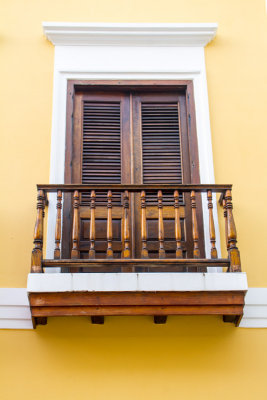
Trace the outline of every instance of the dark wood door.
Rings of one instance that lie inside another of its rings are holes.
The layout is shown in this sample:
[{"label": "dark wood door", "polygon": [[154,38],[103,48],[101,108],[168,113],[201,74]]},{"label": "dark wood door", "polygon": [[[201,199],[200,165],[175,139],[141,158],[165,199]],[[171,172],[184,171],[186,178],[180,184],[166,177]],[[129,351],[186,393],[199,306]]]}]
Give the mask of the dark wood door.
[{"label": "dark wood door", "polygon": [[[129,97],[126,93],[113,93],[99,92],[89,93],[79,92],[75,95],[74,116],[73,153],[72,158],[72,183],[93,184],[111,184],[130,183],[130,166],[129,162],[130,126]],[[107,245],[107,193],[96,192],[96,234],[95,249],[97,258],[105,258]],[[90,202],[89,193],[82,193],[80,201],[80,258],[88,258],[90,219]],[[121,258],[123,238],[122,222],[123,214],[121,204],[121,196],[114,193],[112,198],[113,236],[113,258]]]},{"label": "dark wood door", "polygon": [[[191,182],[189,150],[187,131],[187,124],[185,95],[184,91],[166,92],[133,92],[133,104],[134,160],[134,177],[135,183],[146,184],[179,184]],[[146,194],[147,216],[147,231],[148,241],[147,245],[150,258],[158,258],[158,192]],[[164,245],[166,258],[175,258],[175,248],[174,200],[173,193],[162,193],[164,225]],[[191,256],[192,252],[191,218],[188,200],[185,207],[185,198],[180,195],[182,242],[184,257]],[[135,197],[135,221],[136,227],[135,232],[140,232],[141,219],[138,210],[140,206],[140,195]],[[136,234],[136,240],[135,245],[136,255],[139,256],[141,251],[141,243]],[[187,241],[184,235],[187,231]]]},{"label": "dark wood door", "polygon": [[[196,154],[196,148],[191,151],[192,146],[197,146],[195,137],[189,135],[188,118],[188,107],[185,89],[157,90],[153,88],[139,89],[135,87],[122,90],[107,88],[101,91],[91,90],[76,90],[74,97],[74,105],[72,139],[68,151],[72,151],[69,182],[88,184],[100,183],[107,184],[120,183],[125,184],[174,183],[200,183],[192,180],[191,162],[193,158],[190,153]],[[96,258],[105,258],[107,246],[106,234],[107,226],[107,193],[99,193],[96,198]],[[158,218],[157,193],[147,193],[146,199],[147,209],[148,249],[150,258],[158,258]],[[174,205],[173,193],[163,193],[163,209],[166,258],[175,258]],[[123,241],[123,212],[121,195],[115,193],[112,200],[113,236],[114,258],[121,258]],[[141,253],[140,222],[140,194],[130,196],[131,243],[132,257],[139,258]],[[89,249],[90,212],[88,194],[83,193],[81,197],[80,216],[80,258],[87,258]],[[184,257],[192,257],[192,243],[190,199],[180,196],[181,214],[182,242]],[[203,252],[203,241],[200,246]],[[198,201],[201,209],[200,197]],[[200,232],[202,228],[200,220]]]}]

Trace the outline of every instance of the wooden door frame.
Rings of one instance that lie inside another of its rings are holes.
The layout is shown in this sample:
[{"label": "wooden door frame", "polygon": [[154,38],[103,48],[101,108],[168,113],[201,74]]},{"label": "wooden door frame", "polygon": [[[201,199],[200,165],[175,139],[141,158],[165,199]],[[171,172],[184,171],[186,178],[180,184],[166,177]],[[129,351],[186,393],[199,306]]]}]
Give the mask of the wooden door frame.
[{"label": "wooden door frame", "polygon": [[[195,106],[193,84],[193,80],[68,80],[67,86],[66,119],[65,165],[64,178],[64,183],[72,183],[72,145],[74,128],[73,123],[73,117],[75,93],[80,91],[103,90],[123,90],[138,89],[154,91],[175,90],[184,91],[186,100],[187,128],[187,132],[189,148],[190,172],[191,184],[200,184],[199,158],[198,153],[198,142],[196,126]],[[72,217],[63,212],[63,233],[62,248],[63,256],[67,257],[69,250],[68,238],[71,236],[71,226],[67,221]],[[197,217],[199,225],[199,243],[200,247],[204,253],[204,230],[203,223],[201,195],[198,195],[198,199]],[[66,199],[65,203],[71,211],[71,199]],[[204,257],[203,253],[200,257]]]}]

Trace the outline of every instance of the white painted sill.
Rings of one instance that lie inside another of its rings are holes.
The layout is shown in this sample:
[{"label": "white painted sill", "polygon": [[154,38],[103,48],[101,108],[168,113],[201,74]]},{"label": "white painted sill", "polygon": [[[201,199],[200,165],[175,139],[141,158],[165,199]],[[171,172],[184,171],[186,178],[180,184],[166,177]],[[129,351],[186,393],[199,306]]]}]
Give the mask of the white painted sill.
[{"label": "white painted sill", "polygon": [[122,292],[151,291],[241,291],[245,291],[248,289],[246,272],[240,273],[85,273],[81,274],[79,273],[29,274],[27,287],[28,293],[39,292],[75,292],[79,291],[98,292]]}]

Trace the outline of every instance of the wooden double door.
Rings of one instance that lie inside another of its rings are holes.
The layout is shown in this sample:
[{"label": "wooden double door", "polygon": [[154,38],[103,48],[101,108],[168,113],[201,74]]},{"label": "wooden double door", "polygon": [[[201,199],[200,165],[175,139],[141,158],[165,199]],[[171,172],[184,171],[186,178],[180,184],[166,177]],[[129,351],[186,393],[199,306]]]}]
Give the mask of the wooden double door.
[{"label": "wooden double door", "polygon": [[[199,183],[198,178],[197,145],[195,132],[189,125],[192,120],[187,97],[187,87],[179,88],[170,87],[166,88],[145,87],[108,87],[102,88],[73,85],[73,113],[71,134],[66,149],[66,158],[69,162],[66,177],[66,183],[99,184],[158,184],[176,184]],[[96,192],[96,239],[95,244],[96,258],[105,258],[107,246],[107,192]],[[147,193],[146,201],[148,249],[150,258],[158,258],[158,218],[157,193]],[[164,244],[167,258],[175,258],[174,202],[173,193],[163,192]],[[130,194],[130,245],[133,258],[140,258],[141,250],[141,231],[140,194]],[[123,218],[122,195],[118,193],[112,193],[112,222],[114,258],[121,258],[123,246]],[[192,257],[192,239],[190,195],[180,195],[182,242],[184,257]],[[90,227],[90,202],[89,193],[82,193],[80,201],[80,258],[88,258]],[[192,165],[195,169],[192,173]]]}]

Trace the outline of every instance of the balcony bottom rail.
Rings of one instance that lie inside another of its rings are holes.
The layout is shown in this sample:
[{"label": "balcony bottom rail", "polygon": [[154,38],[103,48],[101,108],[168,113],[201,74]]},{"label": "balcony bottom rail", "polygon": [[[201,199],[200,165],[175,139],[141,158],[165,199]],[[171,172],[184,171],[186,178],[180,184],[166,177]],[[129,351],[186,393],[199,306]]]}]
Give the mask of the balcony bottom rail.
[{"label": "balcony bottom rail", "polygon": [[95,259],[91,260],[75,259],[67,259],[55,260],[45,259],[42,263],[42,268],[70,268],[73,270],[88,268],[93,269],[97,272],[106,269],[108,273],[120,268],[126,272],[131,272],[137,269],[144,268],[154,270],[159,269],[177,272],[177,269],[185,268],[189,271],[196,268],[219,267],[223,267],[230,268],[230,263],[229,259],[177,259],[104,259]]}]

